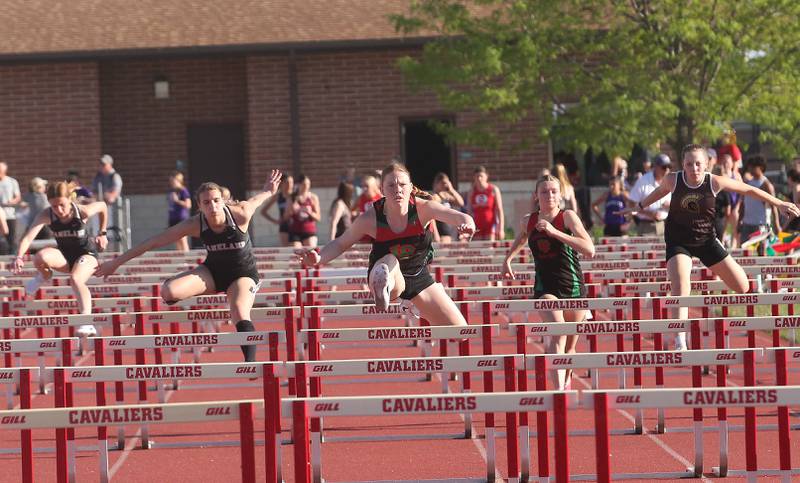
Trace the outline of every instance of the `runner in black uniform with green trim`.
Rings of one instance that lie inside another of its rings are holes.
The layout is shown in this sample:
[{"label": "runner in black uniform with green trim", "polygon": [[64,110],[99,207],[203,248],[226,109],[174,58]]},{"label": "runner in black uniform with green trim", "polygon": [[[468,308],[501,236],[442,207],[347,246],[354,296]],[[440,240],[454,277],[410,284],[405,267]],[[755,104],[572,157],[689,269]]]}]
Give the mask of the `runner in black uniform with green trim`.
[{"label": "runner in black uniform with green trim", "polygon": [[[161,297],[168,304],[193,296],[226,292],[230,306],[231,320],[235,321],[238,332],[248,332],[256,330],[249,316],[259,284],[259,278],[247,229],[254,213],[264,201],[276,192],[281,179],[281,172],[273,170],[262,192],[245,201],[226,204],[222,197],[221,189],[216,183],[204,183],[198,188],[196,196],[200,213],[145,241],[116,258],[101,265],[96,272],[98,276],[109,276],[122,264],[150,250],[167,245],[184,236],[200,237],[208,252],[206,260],[195,268],[177,275],[164,282],[161,288]],[[241,346],[246,362],[255,361],[256,345]]]},{"label": "runner in black uniform with green trim", "polygon": [[[30,295],[34,294],[42,283],[51,277],[53,270],[70,274],[70,283],[74,289],[79,314],[91,314],[92,302],[91,294],[86,284],[98,265],[97,250],[103,250],[107,245],[106,231],[107,215],[107,206],[103,201],[80,205],[74,202],[72,194],[74,186],[70,183],[64,181],[51,184],[47,189],[47,195],[50,206],[37,214],[20,243],[18,256],[13,267],[19,272],[24,266],[23,257],[40,230],[46,225],[50,227],[56,240],[57,248],[47,247],[39,250],[34,258],[34,264],[38,272],[36,276],[26,284],[26,292]],[[99,218],[100,232],[96,237],[89,237],[86,221],[95,214]],[[76,332],[80,336],[94,336],[97,332],[94,325],[80,325]]]},{"label": "runner in black uniform with green trim", "polygon": [[466,325],[465,319],[440,284],[434,282],[428,271],[427,265],[432,260],[431,235],[427,225],[438,220],[458,227],[459,232],[472,236],[476,227],[470,216],[443,206],[439,203],[429,199],[430,195],[417,189],[412,185],[408,170],[401,164],[393,163],[382,171],[381,184],[385,197],[377,201],[338,238],[328,243],[321,251],[307,250],[300,252],[300,259],[307,266],[315,266],[330,262],[365,236],[375,239],[369,262],[369,282],[378,309],[386,309],[391,301],[400,298],[411,301],[426,320],[435,325]]},{"label": "runner in black uniform with green trim", "polygon": [[[503,277],[513,279],[515,275],[510,263],[527,241],[532,252],[535,264],[535,278],[534,297],[542,299],[565,299],[585,297],[586,292],[578,256],[579,253],[586,257],[594,257],[594,245],[577,214],[571,210],[560,210],[562,189],[560,181],[555,176],[547,175],[538,180],[535,188],[540,212],[527,215],[521,221],[518,234],[507,255],[502,268]],[[556,310],[540,312],[544,321],[551,322],[580,322],[586,320],[587,310]],[[551,337],[547,349],[548,353],[569,354],[574,353],[578,339],[577,334],[568,336]],[[558,370],[551,372],[551,379],[556,389],[569,389],[571,381],[571,371]]]},{"label": "runner in black uniform with green trim", "polygon": [[[714,198],[719,191],[726,190],[749,196],[778,207],[780,211],[792,217],[797,217],[800,211],[794,203],[782,201],[762,190],[731,178],[708,173],[708,155],[706,147],[691,143],[682,149],[683,170],[666,176],[660,186],[642,200],[637,208],[641,209],[673,192],[665,230],[667,270],[671,285],[670,291],[672,295],[686,296],[690,294],[690,278],[692,266],[692,256],[697,257],[735,293],[744,293],[749,290],[748,279],[743,269],[725,250],[716,239],[714,224]],[[687,348],[685,333],[679,333],[675,341],[675,347],[683,351]],[[681,307],[673,310],[673,317],[684,320],[688,319],[688,308]],[[626,213],[634,210],[622,210]]]}]

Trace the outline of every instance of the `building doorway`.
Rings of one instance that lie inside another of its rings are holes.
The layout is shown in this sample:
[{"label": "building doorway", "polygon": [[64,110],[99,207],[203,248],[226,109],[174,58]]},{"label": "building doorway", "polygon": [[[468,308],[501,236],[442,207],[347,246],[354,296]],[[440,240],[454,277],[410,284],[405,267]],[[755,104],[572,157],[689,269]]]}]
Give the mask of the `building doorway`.
[{"label": "building doorway", "polygon": [[442,122],[449,124],[453,123],[452,118],[434,118],[418,119],[401,119],[401,134],[402,158],[410,172],[412,181],[418,188],[431,191],[435,175],[440,172],[446,173],[452,179],[457,179],[453,162],[454,154],[454,148],[448,143],[443,135],[435,130],[431,121]]}]

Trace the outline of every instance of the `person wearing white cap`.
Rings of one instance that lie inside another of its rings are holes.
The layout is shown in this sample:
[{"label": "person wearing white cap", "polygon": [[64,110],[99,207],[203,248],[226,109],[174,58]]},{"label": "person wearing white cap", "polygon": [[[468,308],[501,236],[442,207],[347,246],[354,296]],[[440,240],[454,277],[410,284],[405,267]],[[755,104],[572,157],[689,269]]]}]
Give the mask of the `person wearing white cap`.
[{"label": "person wearing white cap", "polygon": [[[634,203],[638,203],[660,186],[665,177],[670,172],[671,160],[666,154],[657,154],[652,161],[652,169],[637,180],[629,195],[629,199]],[[664,235],[664,222],[668,213],[670,202],[669,192],[665,197],[638,211],[634,218],[639,235]]]}]

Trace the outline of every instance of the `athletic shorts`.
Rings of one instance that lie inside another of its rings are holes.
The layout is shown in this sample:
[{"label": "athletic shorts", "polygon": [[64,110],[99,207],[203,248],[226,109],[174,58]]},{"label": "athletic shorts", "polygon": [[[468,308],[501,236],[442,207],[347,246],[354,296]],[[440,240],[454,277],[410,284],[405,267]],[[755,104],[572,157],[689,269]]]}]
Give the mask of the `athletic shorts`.
[{"label": "athletic shorts", "polygon": [[534,291],[534,298],[538,299],[547,294],[554,296],[559,299],[586,298],[586,286],[581,282],[579,293],[578,295],[574,295],[571,286],[561,286],[557,284],[553,286],[545,286],[542,290],[536,289]]},{"label": "athletic shorts", "polygon": [[63,251],[61,252],[68,264],[70,271],[72,270],[74,266],[77,262],[82,256],[87,255],[91,256],[97,259],[98,255],[96,251],[91,251],[81,250],[79,251]]},{"label": "athletic shorts", "polygon": [[290,232],[288,238],[290,242],[302,242],[312,237],[317,236],[317,233],[294,233]]},{"label": "athletic shorts", "polygon": [[717,238],[712,238],[704,244],[696,246],[690,246],[667,242],[666,247],[666,260],[668,261],[677,254],[684,254],[688,256],[698,258],[705,267],[710,267],[722,261],[728,256],[728,252]]},{"label": "athletic shorts", "polygon": [[405,286],[405,290],[400,294],[399,298],[406,300],[411,300],[427,288],[435,283],[435,281],[429,272],[426,265],[421,271],[414,275],[408,275],[404,274]]},{"label": "athletic shorts", "polygon": [[226,292],[231,284],[240,278],[251,278],[257,285],[260,281],[259,274],[255,266],[249,267],[234,268],[228,267],[218,267],[205,263],[202,264],[209,269],[217,292]]}]

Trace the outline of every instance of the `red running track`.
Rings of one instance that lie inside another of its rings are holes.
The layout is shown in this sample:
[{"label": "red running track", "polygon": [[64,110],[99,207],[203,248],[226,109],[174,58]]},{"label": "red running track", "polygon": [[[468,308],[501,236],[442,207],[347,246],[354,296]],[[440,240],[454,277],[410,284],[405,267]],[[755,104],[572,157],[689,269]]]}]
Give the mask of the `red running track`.
[{"label": "red running track", "polygon": [[[336,442],[323,442],[322,475],[328,481],[469,478],[485,475],[486,446],[483,437],[483,415],[475,415],[473,439]],[[113,479],[129,482],[176,481],[237,481],[240,474],[239,447],[159,448],[141,451],[135,427],[129,427],[124,451],[111,451],[109,465]],[[692,426],[692,410],[667,410],[667,434],[652,434],[656,421],[656,411],[645,413],[645,426],[649,431],[643,435],[615,435],[611,437],[612,472],[682,472],[693,460],[693,435],[689,432],[670,432],[670,428]],[[346,438],[380,435],[454,434],[463,430],[463,421],[459,415],[428,416],[367,418],[329,418],[324,421],[326,438]],[[379,382],[349,382],[326,379],[323,383],[325,396],[432,393],[440,391],[441,381],[410,381],[408,377],[391,377]],[[160,446],[201,441],[217,443],[238,442],[238,426],[232,423],[211,423],[200,426],[187,424],[150,426],[151,438]],[[224,381],[183,383],[180,390],[166,392],[168,402],[261,398],[261,387],[257,384],[235,384]],[[410,357],[419,355],[419,349],[411,347],[331,347],[323,351],[324,359]],[[569,443],[571,475],[595,472],[594,437],[588,436],[571,436]],[[759,468],[778,468],[777,431],[759,431]],[[97,452],[81,451],[77,460],[77,481],[98,481]],[[48,453],[35,456],[35,481],[54,481],[55,454]],[[730,469],[742,469],[744,465],[744,433],[734,430],[730,436]],[[2,482],[21,481],[19,455],[2,455]],[[715,431],[704,435],[705,473],[718,464],[718,441]],[[593,413],[587,410],[569,410],[570,431],[588,430],[594,427]],[[666,370],[665,387],[692,386],[690,369]],[[202,353],[202,362],[229,362],[242,360],[238,348]],[[611,411],[610,423],[611,429],[631,429],[634,415],[621,411]],[[94,385],[76,386],[75,405],[95,405]],[[497,438],[497,473],[503,480],[507,477],[504,438]],[[283,445],[283,476],[288,481],[293,481],[292,445]],[[504,331],[495,341],[495,353],[511,353],[515,347],[512,338]],[[53,431],[35,430],[34,447],[39,448],[53,447]],[[96,431],[82,428],[76,435],[78,447],[96,443]],[[601,388],[616,388],[617,370],[601,372]],[[18,432],[4,432],[0,444],[1,449],[18,447]],[[50,395],[35,395],[32,407],[53,407],[54,401]],[[759,424],[776,423],[775,410],[759,411]],[[759,385],[774,385],[774,373],[760,372],[757,381]],[[731,425],[743,424],[743,410],[728,410]],[[600,337],[599,351],[616,350],[614,339]],[[362,320],[330,324],[337,327],[370,326],[370,322]],[[590,381],[582,376],[573,380],[573,389],[589,389]],[[257,471],[264,475],[263,448],[259,446],[256,453]],[[644,370],[644,387],[655,387],[653,370]],[[531,469],[534,474],[538,464],[534,439],[531,438]],[[136,402],[135,384],[127,384],[126,402]],[[705,411],[705,426],[714,426],[716,411]],[[729,385],[745,384],[740,373],[729,375]],[[715,386],[716,377],[713,373],[703,377],[703,386]],[[496,414],[497,431],[504,432],[505,417]],[[737,348],[747,345],[744,337],[734,337],[731,344]],[[771,346],[771,336],[759,335],[759,346]],[[78,359],[76,365],[92,365],[93,357],[89,355]],[[480,378],[473,375],[473,391],[481,391]],[[289,421],[284,419],[284,438],[289,439]],[[531,352],[542,352],[541,345],[530,344]],[[800,384],[796,375],[790,374],[789,384]],[[191,353],[185,353],[180,362],[191,362]],[[256,422],[256,431],[263,431],[263,419]],[[652,344],[645,339],[642,350],[652,349]],[[579,351],[589,350],[584,339],[579,346]],[[22,363],[36,365],[35,358],[27,358]],[[450,381],[451,390],[457,391],[459,383]],[[134,364],[132,351],[124,362]],[[156,402],[155,392],[150,392],[150,402]],[[497,380],[494,387],[502,388],[502,381]],[[632,382],[632,370],[627,375]]]}]

